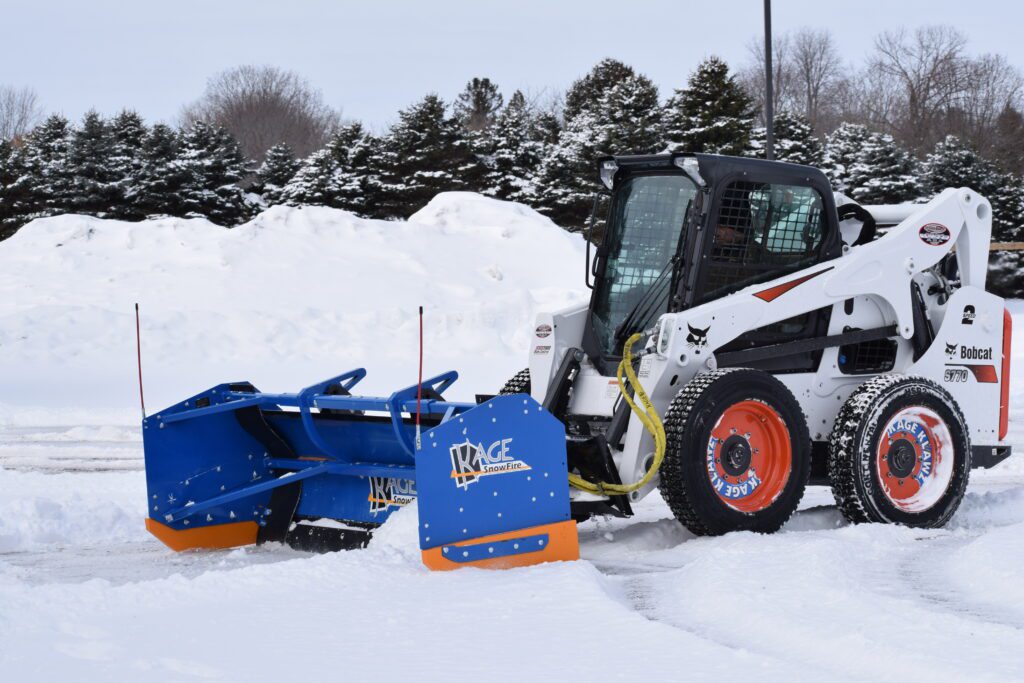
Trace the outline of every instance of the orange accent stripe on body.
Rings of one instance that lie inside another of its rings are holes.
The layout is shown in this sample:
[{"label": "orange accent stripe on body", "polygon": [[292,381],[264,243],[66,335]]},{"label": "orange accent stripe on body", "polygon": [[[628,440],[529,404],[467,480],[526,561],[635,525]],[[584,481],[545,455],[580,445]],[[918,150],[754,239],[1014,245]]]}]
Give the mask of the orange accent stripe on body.
[{"label": "orange accent stripe on body", "polygon": [[754,296],[763,300],[763,301],[770,302],[801,284],[807,281],[833,269],[831,266],[822,270],[770,288],[759,292],[754,293]]},{"label": "orange accent stripe on body", "polygon": [[976,380],[980,383],[997,383],[998,379],[995,366],[991,365],[965,365],[973,374]]},{"label": "orange accent stripe on body", "polygon": [[148,517],[145,521],[146,529],[172,550],[179,551],[195,549],[222,549],[254,544],[257,540],[258,524],[252,521],[248,521],[214,525],[182,530],[177,530]]},{"label": "orange accent stripe on body", "polygon": [[579,547],[576,523],[573,519],[560,522],[532,527],[444,545],[457,547],[476,545],[548,533],[548,542],[543,550],[520,554],[461,563],[451,561],[445,557],[441,546],[422,551],[423,562],[431,570],[449,570],[472,566],[481,568],[504,569],[556,561],[571,561],[579,559]]},{"label": "orange accent stripe on body", "polygon": [[1010,372],[1012,329],[1012,318],[1008,310],[1004,308],[1003,325],[1003,334],[1001,372],[1000,403],[999,428],[999,440],[1003,441],[1006,437],[1008,432],[1008,425],[1010,382]]}]

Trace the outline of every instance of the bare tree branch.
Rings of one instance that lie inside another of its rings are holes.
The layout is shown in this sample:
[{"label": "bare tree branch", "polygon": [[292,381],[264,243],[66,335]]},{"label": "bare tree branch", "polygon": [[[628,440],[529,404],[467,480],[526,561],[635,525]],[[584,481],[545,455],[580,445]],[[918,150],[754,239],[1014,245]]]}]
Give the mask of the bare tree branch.
[{"label": "bare tree branch", "polygon": [[935,136],[938,123],[955,103],[962,90],[966,60],[964,54],[966,39],[962,33],[949,26],[923,26],[909,34],[903,29],[883,33],[875,40],[875,54],[868,63],[869,71],[873,72],[874,96],[900,101],[899,116],[886,121],[902,139],[918,150],[928,147]]},{"label": "bare tree branch", "polygon": [[836,108],[832,98],[841,80],[842,63],[830,33],[826,30],[816,30],[803,27],[794,34],[792,42],[790,73],[793,83],[794,99],[800,99],[800,106],[796,109],[802,112],[813,128],[821,130],[824,117]]},{"label": "bare tree branch", "polygon": [[[793,65],[790,56],[790,39],[788,34],[781,34],[774,37],[772,46],[773,96],[773,107],[776,112],[793,108]],[[766,97],[764,40],[762,36],[748,42],[747,49],[752,61],[749,65],[738,72],[738,80],[755,102],[758,108],[758,123],[764,126],[764,114]]]},{"label": "bare tree branch", "polygon": [[35,91],[28,87],[18,88],[0,85],[0,140],[9,140],[24,136],[42,120],[44,113]]},{"label": "bare tree branch", "polygon": [[324,103],[322,94],[296,73],[270,66],[243,65],[224,71],[210,79],[203,96],[196,102],[183,108],[181,117],[184,124],[200,120],[223,126],[238,139],[246,157],[260,161],[267,149],[278,143],[287,143],[301,158],[322,147],[341,119],[339,112]]}]

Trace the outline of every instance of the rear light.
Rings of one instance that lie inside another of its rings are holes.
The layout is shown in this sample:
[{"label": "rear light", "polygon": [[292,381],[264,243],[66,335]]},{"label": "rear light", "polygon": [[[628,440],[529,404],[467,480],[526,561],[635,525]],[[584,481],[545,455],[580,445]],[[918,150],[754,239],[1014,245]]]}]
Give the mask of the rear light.
[{"label": "rear light", "polygon": [[999,441],[1005,440],[1008,431],[1010,372],[1012,325],[1012,319],[1008,310],[1004,308],[1003,325],[1003,333],[1001,379],[999,428]]}]

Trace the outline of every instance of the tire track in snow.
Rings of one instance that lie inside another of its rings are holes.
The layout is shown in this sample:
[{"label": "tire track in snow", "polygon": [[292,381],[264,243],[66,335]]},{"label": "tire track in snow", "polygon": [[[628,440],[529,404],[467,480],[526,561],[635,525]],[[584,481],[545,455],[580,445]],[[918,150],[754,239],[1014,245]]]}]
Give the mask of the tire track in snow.
[{"label": "tire track in snow", "polygon": [[957,585],[946,577],[942,560],[954,551],[963,547],[981,535],[975,534],[967,538],[959,537],[938,537],[919,540],[920,545],[907,555],[898,565],[895,573],[900,579],[900,585],[906,590],[938,609],[962,618],[969,618],[981,623],[992,623],[999,624],[1024,633],[1024,619],[992,607],[979,604],[963,596]]},{"label": "tire track in snow", "polygon": [[52,473],[75,472],[140,471],[144,468],[141,443],[137,437],[137,429],[118,426],[80,427],[48,426],[32,427],[0,427],[0,467],[8,470]]},{"label": "tire track in snow", "polygon": [[[984,680],[1002,680],[1020,657],[1007,650],[1000,658],[990,653],[994,642],[1023,643],[1022,618],[962,596],[941,560],[980,537],[992,527],[989,523],[969,533],[961,529],[914,532],[921,536],[907,543],[887,533],[894,528],[875,525],[852,528],[839,521],[836,509],[818,505],[798,512],[783,532],[772,537],[752,537],[746,542],[740,536],[700,539],[700,549],[687,538],[673,547],[646,553],[627,548],[623,556],[609,557],[606,549],[594,547],[600,536],[592,533],[584,549],[598,568],[621,587],[634,610],[649,619],[727,648],[777,660],[781,656],[791,664],[799,663],[807,680],[832,680],[846,676],[856,680],[896,680],[901,666],[905,671],[909,664],[894,657],[890,644],[908,635],[897,636],[899,610],[907,608],[914,627],[941,633],[939,641],[974,643],[988,655],[992,666],[974,669],[971,675]],[[806,629],[793,585],[779,587],[779,593],[758,591],[748,577],[764,565],[769,578],[791,564],[790,575],[806,572],[809,579],[803,600],[817,601],[815,575],[829,569],[835,573],[835,584],[824,589],[819,599],[836,603],[833,611],[817,607],[805,617],[812,623],[823,618],[821,629]],[[722,584],[706,583],[707,595],[701,595],[701,577],[708,577],[704,556],[717,554],[739,561],[722,566],[721,571],[749,574],[737,581],[736,590],[749,593],[751,622],[767,626],[762,640],[755,627],[746,627],[724,593]],[[886,664],[858,662],[846,669],[840,662],[850,654],[844,650],[836,663],[820,655],[851,639],[863,647],[881,646],[873,656]],[[935,660],[926,666],[941,680],[960,680],[972,669],[939,645]],[[855,547],[851,558],[833,567],[822,563],[837,543]],[[690,609],[680,600],[726,599],[721,611],[711,611],[703,604]],[[795,547],[790,557],[772,546],[776,540]],[[779,647],[792,629],[796,640],[788,647]],[[859,632],[868,623],[874,623],[880,630]],[[745,542],[751,546],[750,557],[741,557]],[[626,542],[641,547],[644,539],[634,537]],[[681,583],[690,585],[687,590],[678,590]],[[872,615],[866,623],[858,615]],[[979,483],[974,492],[989,487]],[[809,548],[806,557],[798,549]]]},{"label": "tire track in snow", "polygon": [[[645,619],[668,627],[737,654],[756,657],[760,662],[789,669],[793,669],[793,660],[738,637],[723,637],[708,626],[698,621],[690,622],[673,617],[666,608],[664,591],[657,585],[662,578],[684,569],[694,560],[689,553],[680,558],[673,558],[673,551],[695,541],[704,544],[713,544],[716,539],[696,537],[684,529],[676,519],[662,516],[654,521],[633,522],[621,519],[595,520],[594,528],[581,529],[581,554],[619,587],[632,609]],[[835,527],[839,512],[833,507],[816,505],[817,499],[812,497],[805,508],[796,512],[786,526],[803,530]],[[832,669],[800,661],[802,680],[856,681],[868,679],[864,677],[846,677]],[[723,660],[723,674],[728,679],[729,662]],[[652,516],[649,511],[639,511],[642,518]],[[671,514],[658,498],[657,503],[665,507],[664,514]],[[761,680],[772,680],[770,676]]]}]

